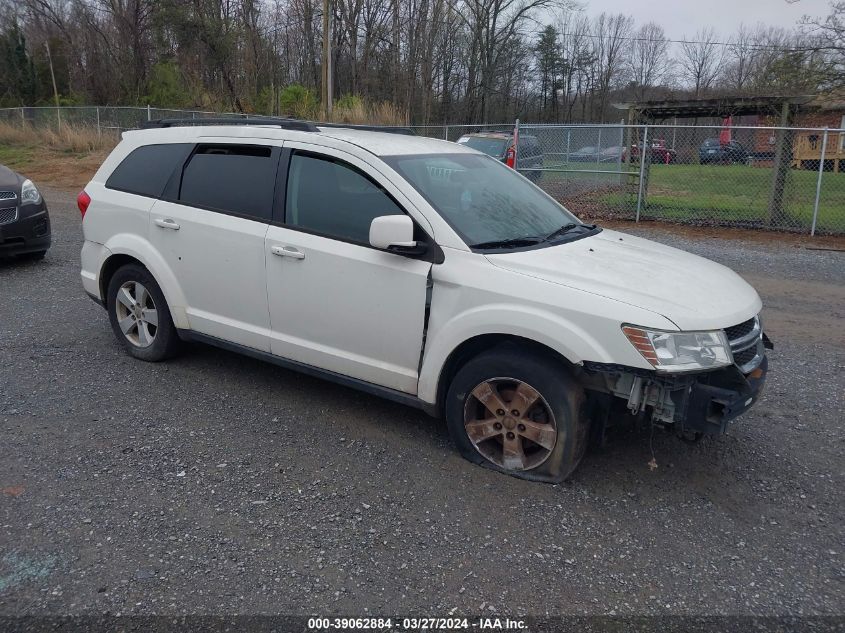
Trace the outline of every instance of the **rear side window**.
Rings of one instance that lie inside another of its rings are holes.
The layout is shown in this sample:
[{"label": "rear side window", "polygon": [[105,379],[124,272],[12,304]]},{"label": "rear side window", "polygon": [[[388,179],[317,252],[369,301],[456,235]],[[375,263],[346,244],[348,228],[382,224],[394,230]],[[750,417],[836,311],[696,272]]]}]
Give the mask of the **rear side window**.
[{"label": "rear side window", "polygon": [[184,170],[180,190],[179,201],[187,205],[217,210],[263,221],[270,221],[272,213],[278,158],[278,152],[264,146],[223,144],[219,145],[199,145]]},{"label": "rear side window", "polygon": [[107,188],[123,191],[140,195],[157,198],[161,197],[167,183],[174,171],[183,164],[192,148],[192,144],[160,144],[143,146],[134,150],[119,164],[106,181]]}]

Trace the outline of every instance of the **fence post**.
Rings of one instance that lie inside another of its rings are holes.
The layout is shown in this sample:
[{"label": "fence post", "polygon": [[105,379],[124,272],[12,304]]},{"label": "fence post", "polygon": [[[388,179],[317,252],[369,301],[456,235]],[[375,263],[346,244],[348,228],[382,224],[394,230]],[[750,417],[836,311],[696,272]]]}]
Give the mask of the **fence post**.
[{"label": "fence post", "polygon": [[[622,149],[617,160],[617,169],[620,173],[617,179],[617,184],[622,184],[622,170],[623,156],[625,156],[624,143],[625,130],[624,125],[624,119],[620,120],[619,137],[619,145]],[[629,155],[630,150],[627,152]]]},{"label": "fence post", "polygon": [[814,236],[816,229],[822,183],[825,161],[828,140],[829,132],[828,128],[825,128],[823,136],[819,168],[816,191],[810,236]]},{"label": "fence post", "polygon": [[598,161],[600,164],[601,160],[601,145],[602,133],[602,129],[600,126],[598,130],[597,149],[597,155]]},{"label": "fence post", "polygon": [[151,108],[149,104],[147,106],[147,120],[150,121],[151,119]]},{"label": "fence post", "polygon": [[644,190],[645,165],[647,158],[647,151],[650,156],[650,149],[648,146],[648,125],[644,126],[643,140],[639,151],[640,167],[639,182],[635,222],[639,222],[642,206],[644,194]]},{"label": "fence post", "polygon": [[25,111],[24,107],[22,107],[20,108],[21,112],[21,115],[22,125],[25,125],[26,120],[25,119]]},{"label": "fence post", "polygon": [[449,126],[448,125],[444,125],[444,140],[448,141],[449,140],[449,136],[448,134],[449,130]]},{"label": "fence post", "polygon": [[96,110],[96,123],[98,135],[98,137],[101,136],[100,114],[99,108],[97,105]]}]

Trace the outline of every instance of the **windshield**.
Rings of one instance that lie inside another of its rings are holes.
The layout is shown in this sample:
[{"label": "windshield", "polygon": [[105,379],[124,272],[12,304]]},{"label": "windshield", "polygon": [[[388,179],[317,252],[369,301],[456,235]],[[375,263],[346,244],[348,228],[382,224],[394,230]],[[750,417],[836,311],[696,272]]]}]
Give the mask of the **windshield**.
[{"label": "windshield", "polygon": [[457,153],[430,155],[405,155],[384,157],[385,161],[405,178],[440,214],[470,246],[488,243],[531,238],[542,238],[571,223],[580,224],[579,220],[538,188],[501,163],[484,156]]},{"label": "windshield", "polygon": [[504,155],[506,148],[506,139],[501,138],[481,137],[470,136],[458,141],[471,148],[494,157],[500,157]]}]

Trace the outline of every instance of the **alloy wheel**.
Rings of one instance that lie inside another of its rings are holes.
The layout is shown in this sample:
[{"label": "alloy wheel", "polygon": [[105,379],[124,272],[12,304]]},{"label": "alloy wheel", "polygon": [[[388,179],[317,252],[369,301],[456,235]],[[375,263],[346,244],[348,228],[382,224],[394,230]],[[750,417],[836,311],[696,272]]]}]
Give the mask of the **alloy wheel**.
[{"label": "alloy wheel", "polygon": [[118,289],[115,305],[116,314],[119,326],[125,337],[135,346],[145,348],[153,344],[158,328],[158,313],[152,296],[144,285],[136,281],[127,281]]},{"label": "alloy wheel", "polygon": [[521,471],[536,468],[548,459],[555,447],[557,440],[557,427],[555,418],[547,402],[535,388],[517,378],[491,378],[476,386],[468,396],[464,408],[464,425],[468,437],[478,452],[491,462],[507,470]]}]

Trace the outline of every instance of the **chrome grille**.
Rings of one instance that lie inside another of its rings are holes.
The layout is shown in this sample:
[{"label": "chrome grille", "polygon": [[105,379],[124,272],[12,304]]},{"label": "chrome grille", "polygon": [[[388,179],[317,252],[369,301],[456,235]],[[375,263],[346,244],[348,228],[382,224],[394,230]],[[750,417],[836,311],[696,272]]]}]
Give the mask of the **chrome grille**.
[{"label": "chrome grille", "polygon": [[0,191],[0,200],[15,200],[17,199],[17,195],[15,192],[11,191]]},{"label": "chrome grille", "polygon": [[729,340],[737,339],[746,336],[754,329],[757,318],[754,317],[742,323],[725,329],[725,332]]},{"label": "chrome grille", "polygon": [[7,224],[13,222],[17,219],[17,207],[9,207],[7,208],[0,208],[0,225]]},{"label": "chrome grille", "polygon": [[765,352],[762,339],[762,328],[759,316],[755,317],[739,324],[724,329],[729,342],[735,363],[743,374],[748,374],[759,366],[762,361]]}]

